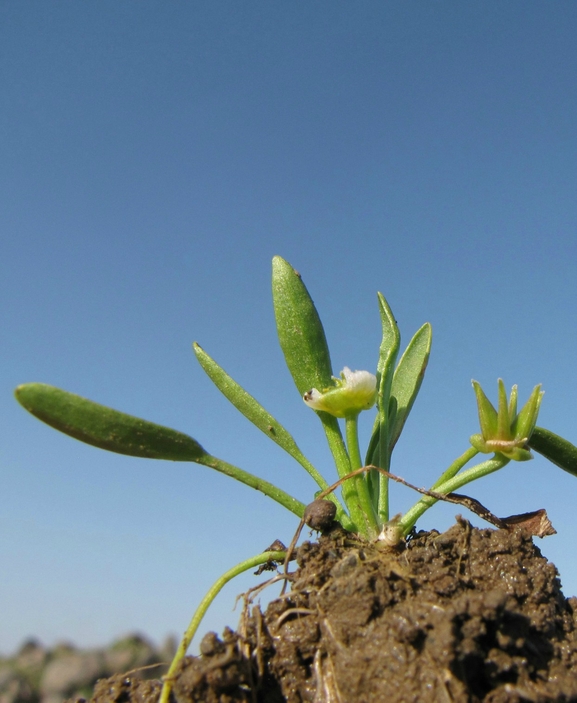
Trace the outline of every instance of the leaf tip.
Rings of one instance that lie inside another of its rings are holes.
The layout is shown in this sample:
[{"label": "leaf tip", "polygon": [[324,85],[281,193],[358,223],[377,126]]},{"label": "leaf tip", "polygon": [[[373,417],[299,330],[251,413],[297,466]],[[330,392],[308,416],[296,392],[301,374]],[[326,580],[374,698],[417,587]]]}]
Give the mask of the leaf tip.
[{"label": "leaf tip", "polygon": [[28,392],[40,386],[44,386],[46,384],[32,383],[27,383],[25,384],[21,384],[16,387],[14,391],[14,395],[16,399],[22,406],[26,408],[25,401],[26,396]]}]

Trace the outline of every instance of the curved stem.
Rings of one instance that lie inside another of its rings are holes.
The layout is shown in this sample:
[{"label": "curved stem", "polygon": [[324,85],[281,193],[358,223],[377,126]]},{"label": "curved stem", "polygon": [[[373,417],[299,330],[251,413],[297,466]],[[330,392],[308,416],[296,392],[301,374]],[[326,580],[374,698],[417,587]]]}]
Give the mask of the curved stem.
[{"label": "curved stem", "polygon": [[472,458],[480,452],[473,447],[471,447],[454,461],[433,485],[431,490],[437,490],[437,487],[455,476],[468,462]]},{"label": "curved stem", "polygon": [[[439,493],[448,494],[470,482],[494,472],[504,467],[510,460],[503,455],[496,454],[493,458],[469,469],[440,484],[435,484],[435,491]],[[399,523],[404,535],[408,534],[420,516],[438,500],[438,499],[428,496],[419,501],[403,515]]]},{"label": "curved stem", "polygon": [[253,488],[262,492],[301,518],[306,507],[303,503],[269,482],[259,478],[237,467],[209,454],[205,454],[194,460],[198,463],[205,465],[237,480]]},{"label": "curved stem", "polygon": [[282,561],[286,555],[286,551],[266,551],[242,562],[223,574],[213,585],[206,594],[197,608],[183,637],[167,673],[163,678],[164,682],[160,697],[159,703],[168,703],[172,686],[172,678],[179,664],[183,658],[208,608],[216,596],[227,582],[241,573],[269,561]]},{"label": "curved stem", "polygon": [[[359,525],[359,529],[365,528],[365,532],[376,532],[377,524],[373,503],[371,499],[367,482],[362,474],[353,479],[356,485],[356,491],[364,520],[363,526]],[[362,463],[358,440],[358,413],[345,418],[346,437],[351,466],[351,470],[354,471],[362,467]]]}]

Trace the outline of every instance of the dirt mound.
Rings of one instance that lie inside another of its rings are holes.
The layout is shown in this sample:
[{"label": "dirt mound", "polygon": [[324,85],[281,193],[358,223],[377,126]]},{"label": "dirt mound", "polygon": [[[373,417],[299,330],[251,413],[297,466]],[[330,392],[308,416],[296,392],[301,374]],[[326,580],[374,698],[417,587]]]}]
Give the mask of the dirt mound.
[{"label": "dirt mound", "polygon": [[[257,607],[242,620],[239,634],[228,630],[220,640],[213,632],[203,638],[200,657],[186,657],[176,675],[172,695],[176,703],[229,703],[240,701],[251,703],[349,703],[472,702],[495,703],[577,701],[577,599],[564,599],[557,572],[523,531],[476,529],[461,518],[447,533],[418,533],[400,553],[385,552],[376,545],[360,542],[337,528],[314,543],[303,543],[298,552],[298,570],[292,575],[290,591],[271,603],[263,615]],[[100,681],[92,703],[154,703],[159,691],[148,682]]]}]

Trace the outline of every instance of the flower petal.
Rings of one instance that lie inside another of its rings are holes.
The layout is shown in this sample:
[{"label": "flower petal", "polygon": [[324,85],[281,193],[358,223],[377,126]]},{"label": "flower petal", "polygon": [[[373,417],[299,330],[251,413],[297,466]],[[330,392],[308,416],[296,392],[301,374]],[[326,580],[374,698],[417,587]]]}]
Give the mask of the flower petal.
[{"label": "flower petal", "polygon": [[306,392],[303,397],[304,402],[315,410],[327,412],[337,417],[345,417],[358,414],[362,410],[368,409],[375,404],[377,393],[377,380],[375,375],[367,371],[352,371],[346,366],[341,373],[341,379],[335,379],[335,386],[325,389],[321,392],[314,388]]}]

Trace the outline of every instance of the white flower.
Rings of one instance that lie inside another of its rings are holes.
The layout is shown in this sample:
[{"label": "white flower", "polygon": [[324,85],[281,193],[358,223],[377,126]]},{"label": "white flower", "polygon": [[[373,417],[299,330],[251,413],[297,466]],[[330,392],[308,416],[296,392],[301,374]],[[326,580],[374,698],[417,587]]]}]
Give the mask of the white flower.
[{"label": "white flower", "polygon": [[334,378],[335,386],[320,391],[314,388],[306,392],[303,397],[304,402],[313,409],[327,412],[337,417],[344,417],[356,415],[361,411],[368,409],[374,405],[377,395],[377,377],[368,371],[351,371],[347,366],[342,370],[340,379]]}]

